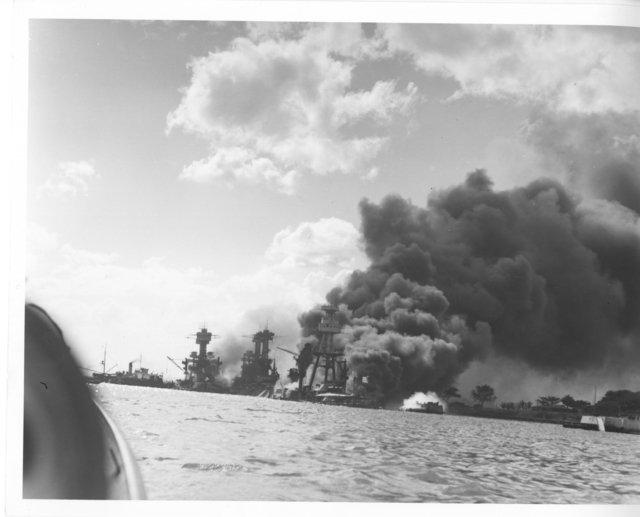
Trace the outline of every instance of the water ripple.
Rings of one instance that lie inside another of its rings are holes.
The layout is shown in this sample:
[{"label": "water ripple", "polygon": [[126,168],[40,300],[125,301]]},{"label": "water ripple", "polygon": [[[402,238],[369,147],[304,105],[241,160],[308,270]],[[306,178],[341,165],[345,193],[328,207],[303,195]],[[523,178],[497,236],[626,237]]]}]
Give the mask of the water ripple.
[{"label": "water ripple", "polygon": [[[555,425],[336,407],[217,394],[187,392],[102,384],[93,388],[124,434],[138,458],[150,499],[250,500],[277,501],[508,503],[640,503],[640,437],[566,429]],[[202,461],[215,456],[216,462]],[[232,427],[217,424],[234,423]]]}]

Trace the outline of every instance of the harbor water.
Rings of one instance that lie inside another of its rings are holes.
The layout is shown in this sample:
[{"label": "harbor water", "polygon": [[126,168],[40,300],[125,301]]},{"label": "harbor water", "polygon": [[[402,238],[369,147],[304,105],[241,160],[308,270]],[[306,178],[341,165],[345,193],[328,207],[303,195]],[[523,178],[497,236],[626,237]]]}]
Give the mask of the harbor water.
[{"label": "harbor water", "polygon": [[108,411],[126,437],[140,467],[149,499],[228,501],[285,501],[485,503],[640,503],[640,436],[566,429],[559,425],[318,405],[260,398],[104,384],[89,386],[98,402]]}]

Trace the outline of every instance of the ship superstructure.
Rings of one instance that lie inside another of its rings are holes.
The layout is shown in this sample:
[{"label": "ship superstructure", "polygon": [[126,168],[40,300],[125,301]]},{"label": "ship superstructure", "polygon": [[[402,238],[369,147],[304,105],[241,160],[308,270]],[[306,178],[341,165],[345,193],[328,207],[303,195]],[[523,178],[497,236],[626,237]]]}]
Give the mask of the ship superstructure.
[{"label": "ship superstructure", "polygon": [[[318,340],[315,344],[311,342],[305,343],[297,354],[284,348],[278,349],[294,355],[297,368],[293,370],[294,375],[290,377],[292,381],[298,380],[298,389],[290,390],[286,399],[321,402],[326,394],[346,395],[346,385],[348,377],[348,371],[347,362],[344,356],[344,350],[335,346],[334,336],[340,333],[342,326],[337,316],[338,308],[332,305],[323,305],[324,314],[315,332],[315,336]],[[307,370],[313,364],[309,381],[305,382]]]},{"label": "ship superstructure", "polygon": [[[148,368],[142,368],[142,358],[135,360],[128,363],[128,371],[124,372],[118,372],[116,375],[116,379],[111,381],[111,382],[119,384],[149,387],[167,387],[162,374],[158,374],[150,373]],[[139,369],[133,370],[133,364],[139,361],[140,365]]]},{"label": "ship superstructure", "polygon": [[219,357],[216,357],[212,351],[207,351],[207,347],[211,340],[220,337],[209,332],[206,326],[202,326],[200,331],[187,337],[196,337],[196,342],[199,346],[199,350],[191,352],[190,356],[181,362],[184,367],[185,379],[182,384],[185,388],[196,391],[217,391],[213,381],[220,376],[222,363]]},{"label": "ship superstructure", "polygon": [[[91,378],[85,378],[86,382],[94,384],[103,383],[119,384],[145,387],[168,388],[173,387],[173,383],[165,382],[162,374],[151,373],[148,368],[142,368],[142,356],[129,362],[127,371],[119,371],[113,374],[108,373],[118,364],[115,364],[110,370],[106,371],[106,361],[107,355],[105,344],[104,358],[101,363],[103,366],[103,373],[95,372]],[[141,367],[133,371],[133,364],[139,362]]]},{"label": "ship superstructure", "polygon": [[[279,349],[294,355],[297,368],[292,370],[295,375],[290,376],[292,382],[298,381],[298,388],[283,390],[282,398],[290,400],[298,400],[324,404],[365,407],[378,408],[379,404],[374,400],[360,394],[347,392],[347,382],[349,375],[349,371],[344,349],[334,342],[335,336],[341,333],[342,329],[338,314],[339,308],[333,305],[325,305],[321,307],[324,314],[314,334],[318,342],[309,341],[303,345],[298,353],[283,348]],[[309,382],[306,382],[307,370],[312,366]]]},{"label": "ship superstructure", "polygon": [[[317,347],[312,353],[314,358],[313,367],[308,386],[308,396],[326,393],[345,393],[348,374],[347,362],[344,357],[344,349],[336,349],[334,342],[334,336],[340,333],[342,326],[339,322],[337,316],[338,308],[332,305],[323,305],[322,309],[325,313],[315,333],[319,336],[319,342]],[[319,377],[318,370],[323,371]]]},{"label": "ship superstructure", "polygon": [[275,383],[277,382],[280,377],[274,360],[269,357],[271,346],[276,335],[266,327],[265,329],[247,337],[251,338],[254,345],[253,350],[247,350],[242,357],[241,374],[234,380],[233,387],[236,393],[255,396],[272,396]]}]

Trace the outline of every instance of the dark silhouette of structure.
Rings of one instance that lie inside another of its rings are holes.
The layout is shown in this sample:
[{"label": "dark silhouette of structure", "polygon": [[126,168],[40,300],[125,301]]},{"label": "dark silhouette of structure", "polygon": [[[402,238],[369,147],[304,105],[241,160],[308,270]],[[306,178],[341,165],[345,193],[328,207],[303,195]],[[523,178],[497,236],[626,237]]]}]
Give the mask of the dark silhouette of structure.
[{"label": "dark silhouette of structure", "polygon": [[270,347],[276,335],[266,327],[265,329],[250,336],[242,336],[251,338],[254,344],[254,350],[247,350],[243,356],[240,376],[234,379],[233,387],[233,391],[240,394],[255,396],[272,396],[275,384],[280,378],[274,359],[269,358]]},{"label": "dark silhouette of structure", "polygon": [[214,381],[220,374],[222,363],[219,357],[217,359],[213,352],[207,350],[207,346],[212,339],[220,337],[211,333],[203,326],[199,332],[187,337],[196,337],[196,342],[199,346],[199,352],[193,351],[183,362],[185,375],[185,381],[181,384],[188,389],[196,391],[218,391],[214,385]]}]

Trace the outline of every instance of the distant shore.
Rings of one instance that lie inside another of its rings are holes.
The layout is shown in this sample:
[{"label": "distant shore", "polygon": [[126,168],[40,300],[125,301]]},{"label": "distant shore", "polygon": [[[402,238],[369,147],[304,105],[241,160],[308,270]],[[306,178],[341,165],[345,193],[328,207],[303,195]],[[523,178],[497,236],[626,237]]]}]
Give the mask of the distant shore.
[{"label": "distant shore", "polygon": [[579,422],[583,413],[577,413],[546,411],[514,410],[507,410],[492,408],[478,408],[454,406],[447,409],[446,413],[451,415],[510,420],[522,421],[538,423],[561,424],[568,422]]}]

